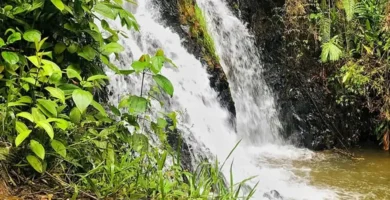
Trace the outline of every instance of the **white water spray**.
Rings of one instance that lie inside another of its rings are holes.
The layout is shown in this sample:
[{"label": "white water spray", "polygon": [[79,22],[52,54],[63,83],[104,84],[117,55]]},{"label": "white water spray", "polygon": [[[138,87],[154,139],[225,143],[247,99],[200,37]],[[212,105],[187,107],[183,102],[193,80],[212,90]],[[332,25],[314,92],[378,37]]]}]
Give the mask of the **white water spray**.
[{"label": "white water spray", "polygon": [[[215,156],[220,160],[225,159],[229,152],[241,138],[257,141],[252,144],[248,142],[237,147],[228,163],[234,161],[233,170],[235,181],[239,182],[251,176],[258,176],[247,184],[252,185],[260,181],[254,199],[263,199],[263,194],[271,190],[276,190],[287,199],[335,199],[334,193],[328,190],[320,190],[309,185],[303,180],[294,175],[288,167],[292,159],[309,159],[312,155],[311,151],[296,149],[289,146],[268,145],[264,143],[281,143],[277,129],[279,128],[273,99],[261,76],[261,66],[256,52],[251,41],[243,42],[235,41],[239,38],[247,40],[249,35],[242,23],[230,13],[225,4],[219,0],[199,1],[202,8],[206,11],[212,25],[214,17],[228,20],[232,22],[222,21],[222,35],[214,29],[210,29],[217,42],[218,51],[222,58],[225,69],[230,69],[230,75],[233,94],[237,104],[238,134],[233,131],[228,124],[229,113],[221,107],[215,91],[210,88],[208,76],[205,67],[192,55],[188,53],[182,45],[180,37],[170,29],[166,28],[159,23],[158,9],[154,8],[150,0],[138,1],[138,6],[135,11],[135,15],[141,27],[140,32],[126,31],[129,38],[125,38],[120,42],[127,48],[121,56],[118,65],[128,69],[133,60],[138,58],[144,53],[153,53],[158,48],[162,48],[168,56],[174,61],[178,68],[164,68],[162,73],[169,78],[175,87],[174,97],[170,101],[170,109],[183,112],[181,116],[181,125],[183,130],[191,130],[184,133],[187,142],[192,148],[194,154],[203,154]],[[110,89],[112,93],[110,101],[117,105],[119,97],[136,91],[140,86],[139,80],[126,77],[111,75]],[[228,44],[221,38],[228,29],[237,39],[231,40],[237,48],[227,48]],[[269,159],[284,159],[287,165],[279,166],[272,165]],[[110,24],[120,30],[120,22]],[[230,170],[226,166],[224,171],[227,176]],[[219,14],[210,12],[213,9],[218,10]],[[245,80],[242,85],[237,83]],[[225,58],[232,55],[231,59]],[[231,66],[237,66],[234,70]],[[229,66],[227,62],[233,63]]]}]

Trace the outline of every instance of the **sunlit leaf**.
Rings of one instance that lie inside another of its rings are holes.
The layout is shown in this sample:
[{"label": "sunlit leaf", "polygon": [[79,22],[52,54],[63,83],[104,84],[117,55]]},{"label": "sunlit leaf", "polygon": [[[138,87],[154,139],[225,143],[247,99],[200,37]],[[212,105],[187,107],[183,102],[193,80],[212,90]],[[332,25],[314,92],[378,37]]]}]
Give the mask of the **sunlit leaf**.
[{"label": "sunlit leaf", "polygon": [[63,103],[65,103],[65,95],[63,91],[61,89],[52,87],[46,87],[45,89],[49,92],[51,96],[56,98],[60,100]]},{"label": "sunlit leaf", "polygon": [[51,0],[51,1],[55,6],[55,7],[61,11],[64,10],[65,6],[63,2],[60,0]]},{"label": "sunlit leaf", "polygon": [[50,138],[51,139],[55,138],[54,137],[54,133],[53,128],[49,122],[45,121],[38,121],[36,124],[38,125],[35,127],[39,127],[44,129]]},{"label": "sunlit leaf", "polygon": [[23,39],[29,42],[37,42],[41,40],[41,33],[37,30],[30,30],[26,31],[23,35]]},{"label": "sunlit leaf", "polygon": [[119,53],[123,51],[124,51],[124,47],[121,45],[115,42],[111,42],[111,43],[104,45],[101,49],[102,53],[106,54],[115,53]]},{"label": "sunlit leaf", "polygon": [[78,90],[74,90],[72,96],[73,100],[75,103],[77,107],[80,111],[82,113],[84,113],[88,106],[92,103],[93,99],[93,95],[90,92],[79,89]]},{"label": "sunlit leaf", "polygon": [[34,122],[34,118],[32,114],[27,112],[23,112],[19,113],[15,116],[20,117],[21,117],[26,119],[30,121],[30,122]]},{"label": "sunlit leaf", "polygon": [[2,53],[1,51],[1,55],[3,59],[7,62],[12,65],[17,63],[19,61],[19,57],[17,53],[7,51],[3,51]]},{"label": "sunlit leaf", "polygon": [[41,159],[44,160],[45,156],[45,150],[43,146],[37,141],[33,140],[30,140],[30,147],[33,152]]}]

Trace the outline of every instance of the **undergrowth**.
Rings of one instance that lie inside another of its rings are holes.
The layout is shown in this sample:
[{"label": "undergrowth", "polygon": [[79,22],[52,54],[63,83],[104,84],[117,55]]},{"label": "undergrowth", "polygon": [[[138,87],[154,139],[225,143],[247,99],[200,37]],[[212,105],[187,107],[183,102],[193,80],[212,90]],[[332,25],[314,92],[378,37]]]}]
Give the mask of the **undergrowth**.
[{"label": "undergrowth", "polygon": [[[248,179],[233,185],[232,175],[228,186],[217,161],[213,164],[205,162],[200,164],[194,172],[186,171],[181,167],[179,154],[167,143],[167,133],[177,130],[177,113],[159,111],[157,116],[151,114],[153,100],[161,102],[164,96],[174,96],[174,88],[170,81],[160,73],[162,68],[167,62],[174,66],[161,49],[153,55],[144,54],[127,69],[121,70],[112,63],[112,58],[116,58],[125,48],[117,42],[124,33],[110,27],[109,20],[119,20],[125,28],[138,30],[138,25],[133,15],[122,7],[122,0],[107,1],[95,0],[68,1],[64,0],[5,0],[0,2],[0,101],[0,164],[3,169],[1,176],[6,183],[17,191],[24,187],[32,188],[32,193],[53,195],[55,199],[65,198],[78,199],[213,199],[248,199],[253,195],[254,189],[246,196],[241,196],[240,188]],[[99,98],[109,80],[103,70],[104,65],[120,76],[131,76],[135,74],[142,74],[143,79],[151,79],[152,89],[140,94],[123,94],[118,106],[109,105]],[[152,142],[151,137],[160,139],[158,144]]]}]

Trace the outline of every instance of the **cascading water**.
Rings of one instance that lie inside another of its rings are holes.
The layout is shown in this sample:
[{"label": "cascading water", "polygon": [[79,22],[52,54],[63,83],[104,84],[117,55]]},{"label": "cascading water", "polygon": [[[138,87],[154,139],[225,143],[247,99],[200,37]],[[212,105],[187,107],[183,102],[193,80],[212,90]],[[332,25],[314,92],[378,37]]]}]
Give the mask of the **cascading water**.
[{"label": "cascading water", "polygon": [[[238,146],[228,163],[234,161],[233,169],[234,179],[238,182],[252,176],[258,176],[247,184],[252,186],[260,181],[254,199],[263,199],[263,194],[271,190],[276,190],[287,199],[336,199],[334,192],[327,190],[321,190],[308,185],[304,180],[294,175],[288,165],[278,166],[273,165],[265,155],[275,157],[288,163],[293,159],[303,159],[312,157],[312,153],[306,150],[296,149],[289,146],[265,145],[265,143],[281,144],[281,140],[278,135],[278,123],[272,97],[261,76],[261,67],[258,57],[248,33],[242,23],[230,13],[225,4],[219,0],[202,0],[198,2],[207,13],[211,23],[221,23],[220,32],[214,29],[210,29],[217,42],[218,52],[221,56],[225,69],[229,71],[233,94],[237,104],[238,134],[228,126],[229,116],[227,111],[220,107],[216,92],[210,88],[208,76],[205,68],[193,55],[189,54],[181,44],[181,40],[179,36],[159,23],[158,9],[154,8],[152,2],[148,0],[138,1],[138,5],[134,13],[141,27],[140,32],[122,30],[129,36],[121,41],[127,50],[120,57],[117,64],[124,68],[128,68],[129,64],[144,53],[153,53],[158,48],[162,48],[168,56],[174,61],[178,68],[164,68],[162,73],[169,78],[175,87],[174,97],[169,102],[171,110],[182,111],[180,124],[182,130],[190,130],[183,132],[187,142],[192,148],[193,154],[202,154],[214,156],[221,160],[225,159],[230,151],[241,138],[254,141],[254,143],[247,142]],[[111,75],[110,88],[112,94],[110,101],[117,105],[119,97],[131,93],[138,92],[141,85],[139,79]],[[112,26],[120,29],[120,22],[112,22]],[[230,170],[225,167],[224,172],[228,175]],[[225,42],[223,40],[231,42],[231,47]],[[226,35],[230,30],[232,35]],[[228,41],[222,37],[229,37]]]}]

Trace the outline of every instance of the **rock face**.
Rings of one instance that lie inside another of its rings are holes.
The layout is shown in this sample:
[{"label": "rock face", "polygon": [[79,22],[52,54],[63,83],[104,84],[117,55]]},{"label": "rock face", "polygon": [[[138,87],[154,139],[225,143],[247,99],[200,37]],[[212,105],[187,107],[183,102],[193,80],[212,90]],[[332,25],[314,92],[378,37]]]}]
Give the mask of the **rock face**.
[{"label": "rock face", "polygon": [[[337,88],[328,85],[327,77],[335,71],[330,67],[323,66],[319,61],[320,49],[310,38],[308,27],[304,27],[308,19],[304,18],[298,23],[300,27],[296,30],[290,27],[286,9],[290,0],[228,0],[231,7],[240,18],[248,23],[248,27],[256,38],[257,45],[262,55],[265,79],[276,95],[281,120],[284,130],[284,135],[294,143],[316,150],[320,150],[335,147],[348,147],[357,143],[362,140],[366,140],[370,132],[370,115],[366,109],[359,110],[357,105],[350,107],[341,107],[336,102]],[[304,44],[302,40],[308,40],[308,44]],[[302,43],[296,44],[297,40]]]}]

